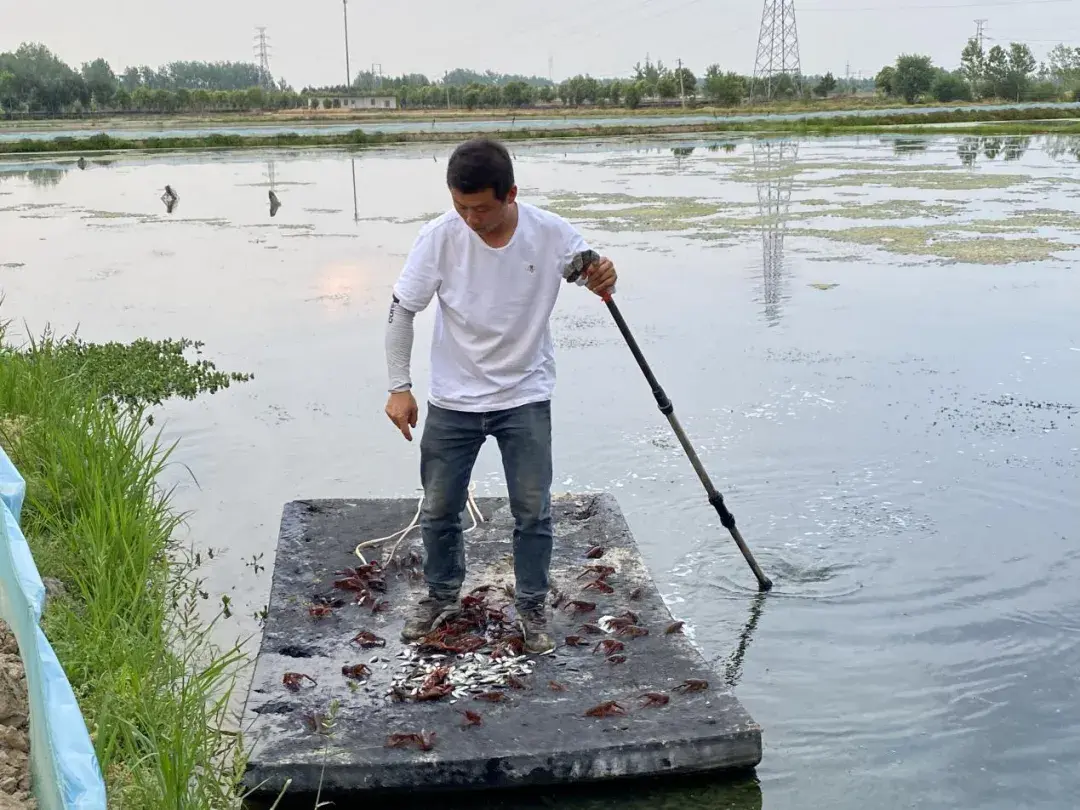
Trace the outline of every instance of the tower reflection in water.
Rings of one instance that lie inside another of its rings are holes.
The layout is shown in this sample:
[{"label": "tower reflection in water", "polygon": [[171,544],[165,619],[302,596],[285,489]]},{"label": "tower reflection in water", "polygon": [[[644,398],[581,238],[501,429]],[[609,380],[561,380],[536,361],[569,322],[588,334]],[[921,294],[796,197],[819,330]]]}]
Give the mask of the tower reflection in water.
[{"label": "tower reflection in water", "polygon": [[796,140],[783,139],[768,141],[756,141],[752,144],[754,173],[757,190],[760,228],[762,241],[762,275],[757,300],[762,304],[764,317],[770,327],[778,324],[782,315],[782,303],[787,297],[784,291],[785,273],[784,239],[787,231],[792,190],[798,157],[799,144]]}]

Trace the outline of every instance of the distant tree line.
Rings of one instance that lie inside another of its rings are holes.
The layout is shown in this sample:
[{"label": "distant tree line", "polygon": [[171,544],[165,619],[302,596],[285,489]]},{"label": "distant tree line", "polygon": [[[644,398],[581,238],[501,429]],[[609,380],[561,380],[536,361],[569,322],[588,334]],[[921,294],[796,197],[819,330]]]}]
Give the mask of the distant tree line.
[{"label": "distant tree line", "polygon": [[[437,81],[416,73],[389,78],[362,70],[350,86],[293,89],[284,79],[275,79],[254,63],[175,61],[159,67],[131,66],[117,74],[103,58],[72,68],[42,44],[24,43],[14,52],[0,53],[0,109],[9,114],[78,113],[97,111],[156,112],[160,113],[273,110],[341,106],[342,95],[394,95],[399,107],[415,109],[511,109],[555,105],[563,107],[608,106],[633,109],[650,104],[707,104],[728,107],[763,99],[764,84],[711,63],[700,77],[684,66],[676,68],[648,60],[635,65],[627,78],[599,79],[581,74],[557,83],[542,77],[454,69]],[[975,38],[962,51],[960,69],[949,71],[933,65],[929,56],[904,54],[869,80],[836,79],[831,72],[820,76],[776,76],[770,97],[783,101],[875,92],[912,103],[931,100],[943,102],[988,99],[1047,101],[1080,98],[1080,49],[1059,45],[1038,65],[1027,45],[1012,42],[1007,49],[997,44],[985,52]]]},{"label": "distant tree line", "polygon": [[1050,52],[1045,62],[1038,63],[1027,44],[1012,41],[1007,48],[995,44],[986,52],[977,38],[971,38],[963,49],[959,69],[950,71],[934,66],[929,55],[902,54],[893,65],[886,66],[876,75],[875,84],[881,94],[913,103],[929,100],[944,102],[996,99],[1018,102],[1025,101],[1080,101],[1080,49],[1059,44]]}]

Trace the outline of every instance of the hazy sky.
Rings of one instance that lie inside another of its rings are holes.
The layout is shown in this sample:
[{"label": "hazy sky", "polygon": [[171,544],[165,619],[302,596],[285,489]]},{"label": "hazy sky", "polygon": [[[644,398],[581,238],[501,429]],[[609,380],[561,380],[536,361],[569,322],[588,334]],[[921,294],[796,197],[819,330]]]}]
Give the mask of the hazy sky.
[{"label": "hazy sky", "polygon": [[[349,37],[352,72],[379,62],[385,75],[422,71],[433,78],[456,66],[547,76],[550,55],[556,80],[581,72],[600,77],[628,75],[634,63],[648,56],[673,66],[678,58],[699,75],[710,62],[748,74],[753,68],[762,8],[761,0],[546,0],[536,3],[482,0],[452,2],[349,0]],[[0,51],[13,49],[24,40],[43,42],[73,66],[103,55],[117,72],[130,63],[156,66],[172,60],[253,60],[254,26],[266,26],[271,45],[271,70],[297,88],[342,82],[345,72],[341,0],[182,0],[166,3],[143,0],[101,0],[91,5],[73,0],[0,0]],[[852,75],[871,76],[900,52],[928,53],[942,66],[955,67],[965,40],[976,31],[975,19],[985,18],[988,42],[1028,41],[1039,59],[1058,41],[1080,46],[1080,0],[795,0],[803,72],[844,74],[849,62]]]}]

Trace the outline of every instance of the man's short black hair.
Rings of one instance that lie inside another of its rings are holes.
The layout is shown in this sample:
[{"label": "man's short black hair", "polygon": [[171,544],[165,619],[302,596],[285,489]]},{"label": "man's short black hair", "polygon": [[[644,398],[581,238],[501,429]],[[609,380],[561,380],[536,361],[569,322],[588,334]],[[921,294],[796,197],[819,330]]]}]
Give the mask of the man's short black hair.
[{"label": "man's short black hair", "polygon": [[478,193],[490,188],[498,200],[504,201],[515,182],[511,158],[506,148],[500,143],[492,139],[480,137],[472,139],[461,144],[455,149],[448,162],[447,175],[448,187],[466,194]]}]

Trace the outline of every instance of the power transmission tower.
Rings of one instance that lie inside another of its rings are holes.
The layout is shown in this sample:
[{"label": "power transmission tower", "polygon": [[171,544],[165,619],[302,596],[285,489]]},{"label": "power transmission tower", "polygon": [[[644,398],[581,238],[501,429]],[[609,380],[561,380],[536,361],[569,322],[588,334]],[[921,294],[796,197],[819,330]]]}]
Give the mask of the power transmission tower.
[{"label": "power transmission tower", "polygon": [[977,19],[975,22],[977,26],[976,38],[980,52],[983,48],[984,36],[984,27],[987,20],[985,19]]},{"label": "power transmission tower", "polygon": [[751,84],[751,99],[759,83],[765,84],[765,98],[771,99],[778,83],[778,77],[785,75],[789,76],[797,89],[800,83],[801,69],[798,37],[795,17],[794,0],[764,0],[762,17],[754,71]]},{"label": "power transmission tower", "polygon": [[348,0],[342,0],[343,4],[345,53],[347,80],[345,86],[347,90],[352,84],[352,78],[350,64],[348,27],[347,6]]},{"label": "power transmission tower", "polygon": [[260,79],[260,83],[263,88],[267,90],[272,90],[272,81],[270,69],[269,54],[270,47],[269,45],[265,26],[260,26],[255,28],[256,32],[254,49],[259,60]]}]

